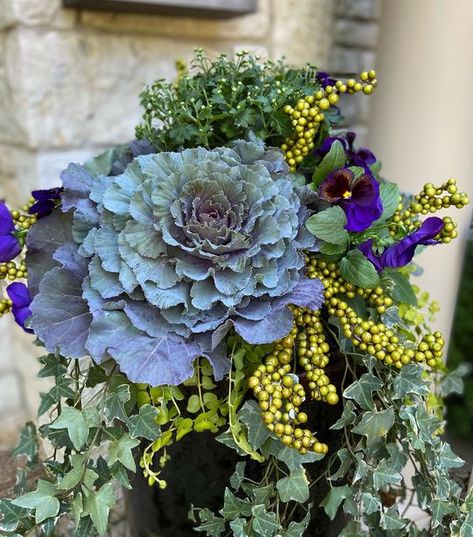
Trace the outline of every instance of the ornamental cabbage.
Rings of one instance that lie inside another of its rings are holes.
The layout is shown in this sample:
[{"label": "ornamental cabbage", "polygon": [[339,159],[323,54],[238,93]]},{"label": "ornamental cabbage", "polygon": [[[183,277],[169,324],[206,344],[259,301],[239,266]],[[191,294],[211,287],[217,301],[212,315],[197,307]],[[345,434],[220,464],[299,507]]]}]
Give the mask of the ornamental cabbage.
[{"label": "ornamental cabbage", "polygon": [[285,336],[292,327],[292,314],[286,306],[292,304],[318,309],[323,301],[321,282],[303,277],[305,258],[303,250],[315,250],[315,239],[303,226],[309,212],[305,203],[314,197],[293,183],[280,150],[266,149],[260,141],[247,142],[237,141],[230,148],[188,149],[178,153],[147,154],[135,158],[120,175],[112,177],[102,174],[111,172],[89,164],[84,167],[72,164],[63,173],[62,214],[55,213],[34,226],[29,237],[29,285],[34,298],[31,306],[33,329],[49,350],[75,357],[90,355],[97,363],[112,357],[131,381],[159,384],[178,384],[192,376],[195,357],[206,356],[213,365],[216,378],[220,379],[229,369],[224,337],[232,326],[249,343],[268,343]]}]

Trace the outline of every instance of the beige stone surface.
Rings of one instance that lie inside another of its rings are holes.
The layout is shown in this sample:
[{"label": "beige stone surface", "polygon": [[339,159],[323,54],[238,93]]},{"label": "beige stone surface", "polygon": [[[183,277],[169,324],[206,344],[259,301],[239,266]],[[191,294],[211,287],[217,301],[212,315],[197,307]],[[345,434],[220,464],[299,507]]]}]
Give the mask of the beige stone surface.
[{"label": "beige stone surface", "polygon": [[0,28],[7,28],[19,23],[27,25],[49,25],[60,28],[69,28],[73,26],[77,17],[77,13],[63,9],[61,0],[0,0]]}]

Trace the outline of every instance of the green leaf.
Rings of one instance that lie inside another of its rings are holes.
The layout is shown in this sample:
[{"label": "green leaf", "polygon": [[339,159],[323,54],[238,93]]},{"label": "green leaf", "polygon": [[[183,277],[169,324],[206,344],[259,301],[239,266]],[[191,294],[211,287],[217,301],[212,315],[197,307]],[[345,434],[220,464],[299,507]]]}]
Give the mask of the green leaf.
[{"label": "green leaf", "polygon": [[160,435],[160,428],[156,423],[156,418],[158,411],[156,408],[146,403],[145,405],[141,406],[138,414],[130,417],[128,421],[128,426],[131,438],[143,437],[147,439],[153,441]]},{"label": "green leaf", "polygon": [[38,377],[43,378],[52,377],[56,377],[60,376],[66,372],[67,368],[65,359],[59,355],[51,354],[47,354],[49,355],[42,356],[39,360],[43,366],[38,373]]},{"label": "green leaf", "polygon": [[25,509],[12,503],[12,500],[4,498],[0,498],[0,513],[2,517],[0,521],[0,531],[7,532],[11,532],[15,531],[18,527],[20,522],[27,518],[29,512]]},{"label": "green leaf", "polygon": [[187,411],[191,413],[196,413],[201,411],[201,406],[199,396],[195,394],[194,394],[189,397],[187,407]]},{"label": "green leaf", "polygon": [[450,502],[445,501],[437,499],[433,499],[430,505],[430,509],[432,517],[432,528],[435,528],[442,524],[442,521],[445,515],[455,513],[455,506]]},{"label": "green leaf", "polygon": [[380,525],[383,529],[388,530],[394,530],[403,529],[406,525],[406,521],[401,518],[398,512],[397,506],[394,505],[385,511],[381,513],[380,521]]},{"label": "green leaf", "polygon": [[106,532],[108,524],[108,520],[111,507],[115,504],[115,497],[112,485],[110,482],[105,484],[96,492],[91,492],[87,494],[84,503],[84,514],[89,514],[96,529],[99,534],[102,535]]},{"label": "green leaf", "polygon": [[[331,430],[338,430],[344,428],[344,427],[353,423],[357,415],[353,412],[355,405],[349,400],[346,401],[344,401],[344,406],[342,414],[340,418],[332,425],[330,427]],[[369,395],[371,397],[371,391]],[[345,395],[344,393],[344,397],[348,397]]]},{"label": "green leaf", "polygon": [[364,512],[369,515],[381,510],[382,509],[382,505],[379,497],[374,496],[368,492],[362,492],[362,504]]},{"label": "green leaf", "polygon": [[472,366],[467,363],[462,363],[455,369],[442,378],[440,382],[440,392],[443,397],[453,394],[462,394],[464,389],[464,383],[463,378],[471,372]]},{"label": "green leaf", "polygon": [[305,225],[309,232],[318,238],[332,244],[334,244],[346,246],[349,235],[345,228],[347,221],[345,213],[341,207],[337,206],[333,206],[313,215],[306,220]]},{"label": "green leaf", "polygon": [[83,508],[82,493],[78,492],[74,496],[70,504],[71,513],[75,523],[75,528],[77,529],[80,523],[81,517],[83,512]]},{"label": "green leaf", "polygon": [[239,419],[246,425],[248,432],[248,440],[252,448],[255,450],[259,449],[270,435],[269,431],[262,420],[261,411],[258,405],[255,401],[250,400],[245,403],[238,414]]},{"label": "green leaf", "polygon": [[68,490],[72,489],[76,486],[83,480],[90,489],[99,477],[99,475],[89,468],[84,471],[84,466],[86,463],[85,454],[81,455],[77,454],[72,456],[71,460],[72,468],[69,472],[67,472],[58,484],[58,490]]},{"label": "green leaf", "polygon": [[368,536],[368,533],[362,530],[359,523],[353,521],[348,523],[348,524],[342,531],[338,537],[357,537]]},{"label": "green leaf", "polygon": [[246,466],[246,463],[243,461],[239,461],[241,462],[237,462],[234,472],[230,478],[230,483],[232,487],[235,491],[239,490],[242,483],[244,479],[244,474]]},{"label": "green leaf", "polygon": [[396,302],[410,305],[417,306],[417,298],[410,283],[408,276],[394,269],[385,269],[381,277],[381,284],[383,288]]},{"label": "green leaf", "polygon": [[241,514],[246,515],[251,515],[251,509],[250,505],[246,502],[237,497],[232,493],[228,487],[226,487],[224,495],[224,505],[220,512],[224,519],[228,521],[238,518]]},{"label": "green leaf", "polygon": [[351,489],[348,485],[338,487],[332,487],[327,495],[324,499],[321,504],[324,508],[326,513],[332,521],[334,519],[337,513],[338,509],[344,500],[354,495]]},{"label": "green leaf", "polygon": [[396,184],[392,183],[380,183],[380,195],[383,207],[383,212],[380,220],[387,220],[393,215],[397,208],[400,202],[400,193],[399,188]]},{"label": "green leaf", "polygon": [[471,511],[467,513],[466,517],[463,523],[460,528],[459,533],[459,537],[471,537],[473,534],[473,512]]},{"label": "green leaf", "polygon": [[356,249],[349,251],[345,257],[340,261],[340,272],[342,277],[349,282],[361,288],[373,288],[379,285],[380,280],[377,272],[373,264],[364,256],[360,250]]},{"label": "green leaf", "polygon": [[35,519],[36,525],[51,517],[54,517],[58,514],[60,506],[60,502],[55,496],[58,492],[55,485],[49,482],[40,479],[37,483],[37,487],[35,491],[23,495],[11,501],[12,504],[21,507],[35,510]]},{"label": "green leaf", "polygon": [[111,475],[126,489],[131,490],[132,486],[129,479],[127,469],[121,464],[118,462],[111,466],[110,471]]},{"label": "green leaf", "polygon": [[380,438],[385,437],[393,425],[395,420],[395,415],[393,406],[381,411],[369,411],[363,414],[360,423],[353,428],[352,431],[358,434],[367,436],[371,440],[374,438]]},{"label": "green leaf", "polygon": [[125,406],[131,397],[130,387],[126,384],[121,384],[117,386],[110,388],[105,398],[105,407],[107,415],[110,420],[117,418],[126,423],[128,419],[128,415]]},{"label": "green leaf", "polygon": [[133,454],[133,449],[139,445],[140,441],[136,438],[132,438],[129,434],[125,434],[120,439],[111,441],[109,447],[109,460],[108,458],[109,465],[112,465],[118,461],[131,471],[136,473],[136,466]]},{"label": "green leaf", "polygon": [[61,398],[70,399],[74,398],[74,392],[69,386],[72,380],[59,377],[61,378],[56,378],[56,382],[49,392],[40,394],[41,402],[38,411],[38,417],[45,413],[50,407],[59,402]]},{"label": "green leaf", "polygon": [[347,168],[353,173],[354,177],[354,180],[358,179],[362,175],[366,173],[364,168],[359,166],[351,166]]},{"label": "green leaf", "polygon": [[343,397],[347,399],[352,399],[365,410],[374,410],[375,407],[372,396],[372,392],[379,390],[384,385],[380,379],[369,373],[364,373],[359,379],[354,381],[351,385],[347,387],[343,393]]},{"label": "green leaf", "polygon": [[248,537],[248,534],[246,532],[247,522],[245,519],[241,518],[237,518],[237,519],[230,521],[229,524],[230,527],[233,532],[233,537]]},{"label": "green leaf", "polygon": [[290,473],[290,475],[279,480],[276,485],[281,501],[285,503],[291,501],[295,501],[299,503],[305,503],[309,498],[309,483],[307,479],[305,469],[300,469]]},{"label": "green leaf", "polygon": [[353,463],[353,458],[348,449],[346,448],[342,448],[337,451],[337,456],[340,460],[340,464],[336,472],[330,475],[329,479],[332,481],[336,481],[344,477],[349,469]]},{"label": "green leaf", "polygon": [[377,467],[373,472],[373,484],[375,489],[379,490],[390,484],[398,484],[401,482],[402,478],[401,474],[398,472],[396,470],[389,461],[385,460],[381,460]]},{"label": "green leaf", "polygon": [[293,521],[289,524],[288,528],[284,531],[282,537],[301,537],[304,533],[308,526],[310,521],[310,509],[305,516],[304,519],[299,522]]},{"label": "green leaf", "polygon": [[320,245],[319,252],[326,256],[339,256],[345,253],[348,246],[347,242],[338,244],[332,244],[328,242],[324,242]]},{"label": "green leaf", "polygon": [[266,511],[265,505],[257,505],[252,507],[252,511],[253,519],[252,528],[259,536],[264,537],[272,537],[276,531],[280,530],[280,525],[277,520],[277,517],[275,513]]},{"label": "green leaf", "polygon": [[36,462],[38,455],[38,448],[37,433],[35,425],[31,422],[28,422],[20,432],[20,437],[19,442],[15,449],[12,452],[12,456],[26,455],[28,462]]},{"label": "green leaf", "polygon": [[79,525],[73,537],[92,537],[97,534],[94,528],[94,525],[90,516],[85,517],[81,518]]},{"label": "green leaf", "polygon": [[346,162],[346,155],[345,150],[340,141],[336,140],[332,145],[330,150],[321,161],[315,170],[312,177],[312,183],[314,187],[318,187],[331,172],[344,166]]},{"label": "green leaf", "polygon": [[465,461],[456,455],[452,450],[449,444],[445,442],[442,442],[441,447],[439,454],[439,469],[443,470],[447,470],[451,468],[458,468],[463,466]]},{"label": "green leaf", "polygon": [[431,391],[428,383],[422,379],[423,367],[417,364],[408,364],[401,368],[393,383],[394,392],[393,395],[393,399],[402,399],[408,394],[413,394],[421,396],[427,395]]},{"label": "green leaf", "polygon": [[219,537],[225,528],[225,521],[223,518],[215,516],[209,509],[203,509],[198,512],[201,522],[200,526],[194,528],[195,531],[202,532],[206,532],[207,537]]},{"label": "green leaf", "polygon": [[89,428],[88,423],[82,411],[72,407],[64,407],[60,415],[50,426],[51,429],[66,429],[73,445],[76,450],[80,450],[86,441],[87,439]]}]

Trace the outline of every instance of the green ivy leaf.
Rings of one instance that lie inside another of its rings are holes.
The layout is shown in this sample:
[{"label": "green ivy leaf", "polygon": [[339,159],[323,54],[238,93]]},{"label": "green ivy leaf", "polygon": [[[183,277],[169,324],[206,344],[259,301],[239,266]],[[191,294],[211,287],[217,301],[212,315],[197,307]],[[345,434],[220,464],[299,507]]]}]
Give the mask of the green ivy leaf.
[{"label": "green ivy leaf", "polygon": [[63,476],[58,485],[58,490],[71,490],[83,480],[87,487],[90,489],[98,478],[98,474],[89,468],[84,471],[84,466],[86,463],[85,454],[81,455],[77,454],[71,457],[71,461],[72,469]]},{"label": "green ivy leaf", "polygon": [[109,465],[113,465],[118,461],[126,468],[131,471],[136,473],[136,466],[133,454],[133,449],[139,445],[140,441],[136,438],[132,438],[129,434],[126,434],[117,440],[111,441],[109,447],[109,460],[108,458]]},{"label": "green ivy leaf", "polygon": [[131,438],[141,437],[153,441],[160,435],[160,428],[156,423],[156,418],[158,411],[156,407],[146,404],[141,406],[138,414],[130,417],[128,421],[128,426]]},{"label": "green ivy leaf", "polygon": [[20,437],[19,442],[15,449],[11,452],[13,456],[26,455],[28,462],[36,462],[38,455],[38,448],[37,433],[35,425],[31,422],[28,422],[20,432]]},{"label": "green ivy leaf", "polygon": [[5,532],[12,532],[16,530],[21,522],[28,516],[28,511],[25,509],[12,503],[12,500],[4,498],[0,498],[0,512],[2,517],[0,521],[0,531]]},{"label": "green ivy leaf", "polygon": [[435,528],[441,525],[443,519],[446,515],[451,514],[455,512],[455,506],[450,502],[445,501],[437,499],[433,499],[429,507],[432,517],[432,528]]},{"label": "green ivy leaf", "polygon": [[369,515],[381,510],[382,509],[382,505],[379,497],[374,496],[369,492],[362,492],[362,504],[364,512]]},{"label": "green ivy leaf", "polygon": [[464,383],[463,379],[471,372],[472,366],[467,363],[462,363],[455,369],[442,378],[440,382],[440,392],[443,397],[453,394],[462,394],[464,389]]},{"label": "green ivy leaf", "polygon": [[86,441],[87,439],[89,428],[87,421],[83,413],[78,409],[71,407],[64,407],[60,415],[49,427],[52,429],[67,429],[70,439],[76,450],[80,450]]},{"label": "green ivy leaf", "polygon": [[199,515],[201,522],[199,526],[194,528],[195,531],[202,532],[206,532],[207,537],[220,537],[225,528],[225,521],[223,518],[215,516],[210,510],[206,509],[199,510]]},{"label": "green ivy leaf", "polygon": [[303,469],[292,471],[289,476],[281,479],[277,482],[276,487],[279,493],[279,496],[282,502],[286,503],[290,501],[295,501],[299,503],[305,503],[309,498],[309,483],[307,479],[305,470]]},{"label": "green ivy leaf", "polygon": [[343,146],[340,141],[336,140],[332,145],[329,152],[323,158],[315,170],[312,177],[312,183],[315,188],[319,186],[331,172],[344,166],[346,162],[346,154]]},{"label": "green ivy leaf", "polygon": [[397,208],[400,202],[400,194],[399,187],[394,183],[380,183],[380,197],[382,202],[383,208],[383,212],[381,218],[378,220],[387,220],[393,215]]},{"label": "green ivy leaf", "polygon": [[401,474],[387,461],[382,459],[376,468],[373,473],[373,484],[375,489],[379,490],[391,484],[398,484],[401,482],[402,478]]},{"label": "green ivy leaf", "polygon": [[439,453],[439,469],[446,470],[453,468],[458,468],[463,466],[465,461],[456,455],[452,450],[449,444],[443,441]]},{"label": "green ivy leaf", "polygon": [[423,367],[417,364],[408,364],[401,368],[393,383],[394,392],[392,398],[395,399],[403,399],[408,394],[413,394],[421,396],[427,395],[430,391],[429,385],[422,377]]},{"label": "green ivy leaf", "polygon": [[[344,427],[353,423],[357,415],[353,412],[355,405],[349,400],[345,400],[343,411],[341,417],[329,428],[332,430],[338,430],[344,428]],[[344,397],[348,397],[345,395],[344,393]],[[370,394],[371,397],[371,391]]]},{"label": "green ivy leaf", "polygon": [[321,504],[324,508],[326,513],[332,521],[334,519],[338,510],[343,501],[353,496],[353,493],[351,489],[348,485],[337,487],[332,487],[327,495],[324,499]]},{"label": "green ivy leaf", "polygon": [[268,512],[264,505],[257,505],[252,507],[252,511],[253,519],[252,528],[259,536],[264,537],[272,537],[276,531],[280,530],[280,524],[278,523],[276,514],[273,512]]},{"label": "green ivy leaf", "polygon": [[380,525],[383,529],[388,530],[397,530],[405,528],[406,524],[406,521],[400,517],[397,507],[394,505],[385,511],[381,513],[380,521]]},{"label": "green ivy leaf", "polygon": [[417,298],[410,283],[408,276],[397,270],[391,269],[385,269],[382,274],[381,279],[381,284],[383,288],[396,302],[410,305],[417,306]]},{"label": "green ivy leaf", "polygon": [[385,437],[393,425],[395,420],[394,407],[390,407],[381,411],[369,411],[363,414],[360,423],[353,428],[352,431],[357,434],[364,435],[369,439],[380,438]]},{"label": "green ivy leaf", "polygon": [[251,506],[246,502],[237,497],[232,493],[228,487],[226,487],[224,495],[224,505],[220,512],[224,519],[228,521],[233,520],[237,518],[242,514],[247,516],[251,514]]},{"label": "green ivy leaf", "polygon": [[40,405],[38,411],[38,417],[42,415],[50,409],[53,405],[58,403],[62,398],[68,399],[72,399],[75,395],[73,390],[69,386],[72,380],[61,377],[56,379],[55,385],[54,385],[49,392],[40,394],[41,400]]},{"label": "green ivy leaf", "polygon": [[246,466],[246,463],[243,461],[239,461],[236,465],[235,470],[231,477],[230,478],[230,483],[232,487],[235,491],[239,490],[244,479],[244,474]]},{"label": "green ivy leaf", "polygon": [[359,523],[353,521],[348,524],[342,531],[339,536],[340,537],[360,537],[369,535],[368,533],[362,530]]},{"label": "green ivy leaf", "polygon": [[248,434],[248,440],[252,448],[255,450],[259,449],[270,435],[269,431],[262,420],[261,411],[258,405],[255,401],[251,400],[245,403],[239,412],[238,416],[242,423],[247,426]]},{"label": "green ivy leaf", "polygon": [[353,463],[353,458],[348,449],[346,448],[342,448],[337,451],[337,456],[340,460],[340,464],[336,472],[330,475],[329,479],[332,481],[336,481],[340,479],[346,475],[346,473]]},{"label": "green ivy leaf", "polygon": [[248,537],[248,535],[246,531],[247,527],[247,522],[245,519],[241,518],[237,518],[237,519],[230,521],[229,524],[230,527],[233,532],[233,537]]},{"label": "green ivy leaf", "polygon": [[349,235],[345,228],[347,221],[345,213],[341,207],[337,206],[333,206],[313,215],[306,220],[305,225],[309,232],[318,238],[332,244],[334,244],[346,246]]},{"label": "green ivy leaf", "polygon": [[73,537],[91,537],[97,534],[95,530],[94,525],[90,516],[82,517],[79,524]]},{"label": "green ivy leaf", "polygon": [[111,475],[126,489],[131,490],[132,486],[129,479],[127,469],[121,464],[118,462],[111,466],[110,471]]},{"label": "green ivy leaf", "polygon": [[59,355],[52,354],[48,354],[38,359],[43,366],[38,373],[38,377],[42,378],[53,377],[58,377],[62,375],[67,371],[66,360]]},{"label": "green ivy leaf", "polygon": [[116,501],[111,482],[105,484],[96,492],[87,493],[84,503],[84,514],[89,514],[96,529],[99,534],[103,535],[107,529],[110,510]]},{"label": "green ivy leaf", "polygon": [[23,495],[15,499],[10,502],[14,505],[28,509],[35,509],[35,523],[39,524],[50,517],[54,517],[58,514],[60,506],[60,502],[55,496],[58,492],[55,485],[49,482],[40,479],[37,483],[37,487],[35,491]]},{"label": "green ivy leaf", "polygon": [[310,521],[310,508],[303,520],[299,522],[293,521],[290,523],[287,529],[283,531],[282,537],[301,537],[304,533],[308,526]]},{"label": "green ivy leaf", "polygon": [[114,387],[110,387],[105,398],[105,407],[107,415],[110,420],[117,418],[123,422],[126,423],[128,419],[128,415],[125,406],[131,397],[130,387],[126,384],[121,384]]},{"label": "green ivy leaf", "polygon": [[343,393],[343,397],[347,399],[352,399],[365,410],[374,410],[374,404],[372,396],[372,393],[382,388],[383,384],[380,379],[369,373],[364,373],[359,379],[354,381],[351,385],[347,387]]},{"label": "green ivy leaf", "polygon": [[340,261],[340,272],[342,277],[349,282],[361,288],[373,288],[380,284],[379,276],[373,264],[364,256],[360,250],[355,249],[349,251],[345,257]]}]

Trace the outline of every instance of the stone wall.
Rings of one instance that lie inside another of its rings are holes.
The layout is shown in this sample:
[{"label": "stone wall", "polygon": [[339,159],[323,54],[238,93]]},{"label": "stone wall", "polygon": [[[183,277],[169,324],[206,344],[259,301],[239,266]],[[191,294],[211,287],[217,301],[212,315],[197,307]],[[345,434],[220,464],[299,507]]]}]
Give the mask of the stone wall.
[{"label": "stone wall", "polygon": [[[127,14],[103,13],[62,9],[60,0],[0,0],[0,199],[5,197],[11,205],[22,204],[32,189],[58,185],[59,172],[71,161],[80,162],[110,146],[129,140],[141,114],[138,95],[144,84],[160,77],[173,78],[175,58],[190,58],[195,47],[204,47],[211,53],[225,52],[231,54],[238,49],[245,48],[275,57],[285,55],[290,62],[302,64],[309,61],[340,74],[347,74],[374,66],[380,0],[259,0],[259,11],[254,14],[223,21]],[[0,448],[10,447],[15,444],[19,425],[34,417],[40,392],[48,386],[35,378],[37,349],[31,344],[31,337],[21,333],[10,319],[3,318],[0,323]],[[348,122],[365,132],[368,120],[369,98],[362,96],[345,100],[344,107]]]}]

